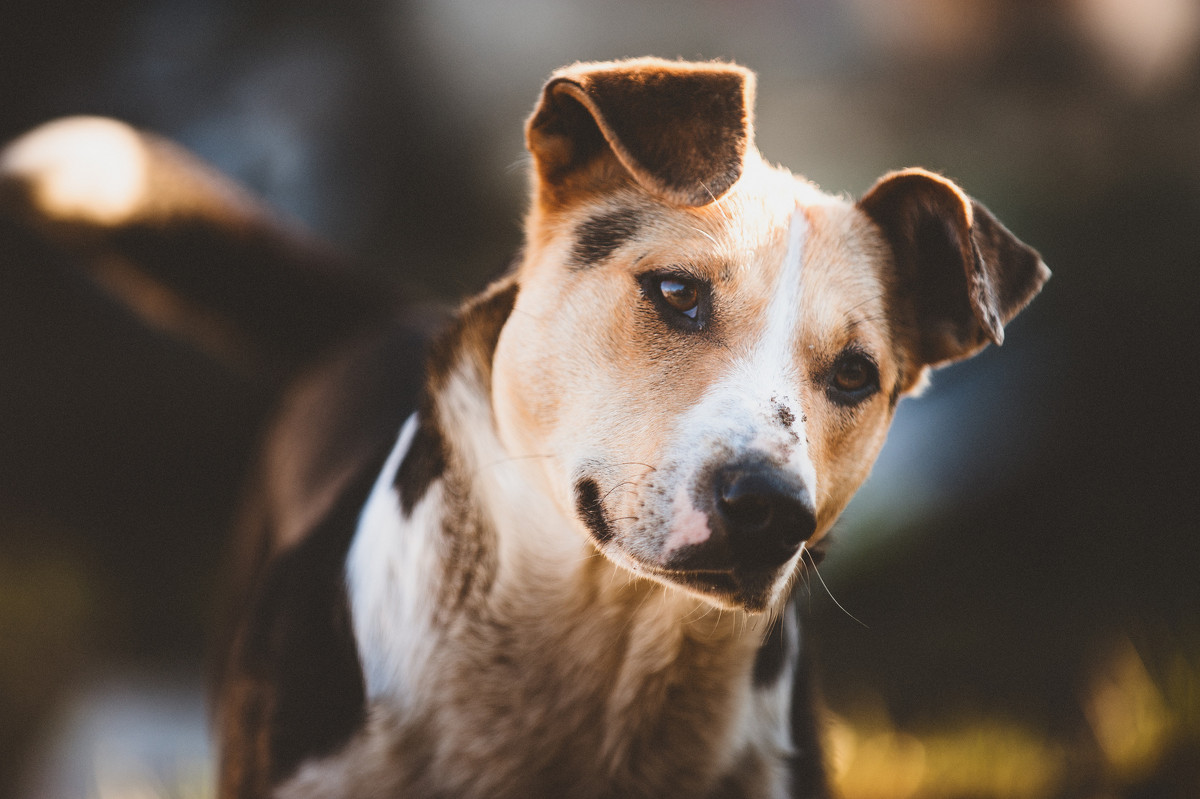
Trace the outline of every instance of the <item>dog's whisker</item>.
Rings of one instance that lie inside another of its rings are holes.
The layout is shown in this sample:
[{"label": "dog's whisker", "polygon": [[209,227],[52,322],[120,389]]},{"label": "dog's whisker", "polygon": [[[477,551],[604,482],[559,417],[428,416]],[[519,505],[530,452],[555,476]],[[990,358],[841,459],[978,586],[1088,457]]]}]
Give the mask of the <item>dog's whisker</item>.
[{"label": "dog's whisker", "polygon": [[812,570],[830,598],[834,603],[845,615],[865,628],[869,630],[869,626],[856,617],[843,606],[832,593],[820,573],[816,561],[806,547],[802,544],[801,552],[802,556],[807,555]]},{"label": "dog's whisker", "polygon": [[684,618],[684,623],[688,624],[692,624],[700,621],[713,611],[713,607],[705,603],[698,603],[696,607]]},{"label": "dog's whisker", "polygon": [[519,172],[526,173],[532,160],[528,153],[526,153],[510,162],[504,170],[506,174],[511,174]]},{"label": "dog's whisker", "polygon": [[630,613],[622,629],[622,633],[628,632],[630,628],[641,615],[642,610],[653,595],[660,594],[660,601],[665,601],[660,592],[649,590],[644,590],[641,597],[632,613]]},{"label": "dog's whisker", "polygon": [[877,293],[853,305],[848,309],[847,313],[851,313],[866,305],[881,302],[886,296],[882,293]]},{"label": "dog's whisker", "polygon": [[616,484],[597,501],[602,502],[610,495],[619,488],[630,488],[634,486],[633,481],[624,481]]},{"label": "dog's whisker", "polygon": [[585,552],[574,561],[577,563],[582,563],[599,558],[603,559],[605,556],[599,549],[592,547],[591,549]]},{"label": "dog's whisker", "polygon": [[622,466],[627,466],[634,465],[643,467],[649,472],[656,472],[657,468],[649,464],[638,461],[627,461],[616,464]]}]

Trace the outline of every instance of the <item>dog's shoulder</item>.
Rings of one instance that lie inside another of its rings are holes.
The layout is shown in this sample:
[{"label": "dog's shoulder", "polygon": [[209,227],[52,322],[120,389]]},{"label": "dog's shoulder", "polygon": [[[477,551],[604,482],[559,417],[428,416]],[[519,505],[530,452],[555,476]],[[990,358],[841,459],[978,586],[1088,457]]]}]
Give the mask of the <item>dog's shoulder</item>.
[{"label": "dog's shoulder", "polygon": [[362,673],[350,623],[344,580],[345,559],[364,503],[403,422],[415,409],[424,381],[424,363],[430,338],[441,322],[432,315],[418,315],[365,335],[311,371],[288,393],[267,442],[239,525],[230,616],[238,620],[228,631],[221,677],[219,713],[223,736],[222,796],[257,796],[307,758],[337,749],[360,726],[365,711]]}]

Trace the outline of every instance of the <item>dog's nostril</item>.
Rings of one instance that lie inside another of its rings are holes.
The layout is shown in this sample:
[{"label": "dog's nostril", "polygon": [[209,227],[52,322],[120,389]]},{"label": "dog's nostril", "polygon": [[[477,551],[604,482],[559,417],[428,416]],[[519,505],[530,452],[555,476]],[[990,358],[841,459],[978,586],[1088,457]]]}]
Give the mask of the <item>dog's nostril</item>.
[{"label": "dog's nostril", "polygon": [[775,508],[769,492],[763,490],[753,479],[736,479],[721,488],[719,503],[722,514],[740,530],[749,531],[761,529],[770,525],[775,514]]},{"label": "dog's nostril", "polygon": [[765,464],[734,465],[727,467],[718,474],[716,485],[716,509],[736,560],[745,565],[758,566],[773,566],[784,562],[793,556],[801,544],[814,534],[816,526],[815,511],[808,491],[794,479],[777,469]]}]

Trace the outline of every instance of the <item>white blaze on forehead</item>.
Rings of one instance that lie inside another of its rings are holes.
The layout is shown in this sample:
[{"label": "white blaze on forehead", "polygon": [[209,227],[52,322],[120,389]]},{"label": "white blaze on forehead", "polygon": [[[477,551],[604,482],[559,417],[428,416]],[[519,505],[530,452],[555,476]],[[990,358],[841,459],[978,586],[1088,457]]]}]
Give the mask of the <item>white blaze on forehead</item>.
[{"label": "white blaze on forehead", "polygon": [[808,223],[802,209],[796,208],[790,217],[786,251],[775,275],[763,289],[769,299],[760,333],[753,344],[732,360],[726,374],[709,388],[700,402],[689,411],[680,429],[689,431],[687,446],[691,449],[700,441],[736,446],[772,438],[794,442],[793,436],[784,435],[786,426],[803,440],[803,425],[799,396],[802,372],[796,359],[800,320],[802,266]]},{"label": "white blaze on forehead", "polygon": [[[809,223],[802,207],[797,205],[792,212],[789,224],[787,249],[772,290],[762,335],[755,348],[748,371],[754,383],[754,403],[767,405],[771,424],[757,432],[756,443],[766,438],[766,443],[779,431],[796,434],[796,446],[784,446],[787,453],[787,466],[796,472],[813,496],[817,496],[816,473],[807,451],[799,389],[803,371],[797,361],[797,345],[800,335],[803,266]],[[769,444],[765,448],[771,455]]]},{"label": "white blaze on forehead", "polygon": [[764,331],[755,352],[752,374],[770,383],[788,385],[795,376],[794,349],[797,338],[801,295],[801,277],[804,247],[808,231],[808,223],[802,209],[798,207],[792,212],[788,233],[787,249],[771,294]]}]

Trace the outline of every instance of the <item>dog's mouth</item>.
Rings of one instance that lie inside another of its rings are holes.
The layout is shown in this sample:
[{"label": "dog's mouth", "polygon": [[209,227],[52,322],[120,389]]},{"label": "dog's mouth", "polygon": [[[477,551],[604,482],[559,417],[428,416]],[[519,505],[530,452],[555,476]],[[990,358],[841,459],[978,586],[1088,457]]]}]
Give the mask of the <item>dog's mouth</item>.
[{"label": "dog's mouth", "polygon": [[785,572],[794,567],[799,552],[814,534],[817,524],[807,490],[761,460],[740,459],[712,470],[700,502],[694,502],[686,491],[676,491],[671,513],[652,522],[646,515],[630,529],[622,529],[620,518],[612,519],[596,479],[585,475],[575,482],[576,511],[598,550],[619,566],[671,587],[680,588],[721,607],[759,612],[767,609],[779,592]]},{"label": "dog's mouth", "polygon": [[674,569],[648,562],[631,554],[616,541],[598,548],[609,560],[637,575],[697,597],[717,607],[728,610],[742,610],[752,613],[764,612],[770,609],[781,590],[782,569],[745,570],[741,569],[718,570],[712,569]]},{"label": "dog's mouth", "polygon": [[725,608],[740,608],[752,613],[763,612],[769,608],[776,593],[776,584],[779,578],[778,569],[768,572],[746,573],[739,570],[719,571],[691,571],[656,569],[649,570],[653,576],[676,587],[682,588],[690,593],[697,594],[708,601]]}]

